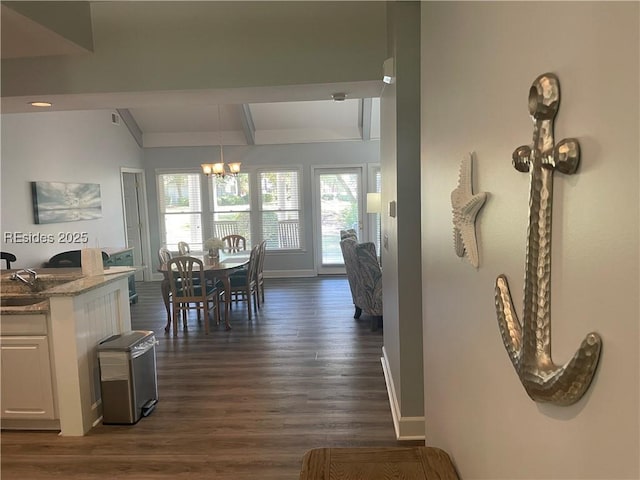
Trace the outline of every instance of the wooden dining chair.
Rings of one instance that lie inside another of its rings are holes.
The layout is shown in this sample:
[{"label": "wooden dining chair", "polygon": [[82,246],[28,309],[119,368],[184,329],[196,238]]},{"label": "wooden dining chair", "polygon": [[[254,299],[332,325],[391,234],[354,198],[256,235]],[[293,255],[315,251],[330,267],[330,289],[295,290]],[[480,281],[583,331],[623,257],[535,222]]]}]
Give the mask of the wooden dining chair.
[{"label": "wooden dining chair", "polygon": [[158,252],[158,256],[160,264],[166,264],[172,258],[172,254],[170,250],[165,246],[163,246],[159,248]]},{"label": "wooden dining chair", "polygon": [[179,241],[177,247],[178,245],[178,249],[179,255],[184,256],[188,256],[190,253],[190,247],[188,243],[183,241]]},{"label": "wooden dining chair", "polygon": [[264,291],[264,278],[263,271],[264,263],[266,248],[266,240],[263,240],[259,245],[259,252],[257,265],[256,272],[256,281],[258,293],[258,307],[260,308],[262,302],[263,304],[265,300]]},{"label": "wooden dining chair", "polygon": [[205,333],[209,334],[209,311],[216,310],[216,323],[218,324],[220,320],[218,293],[217,289],[205,281],[204,268],[203,262],[197,258],[186,256],[179,256],[170,259],[166,266],[169,272],[169,284],[173,308],[172,318],[173,322],[173,334],[177,335],[178,318],[182,312],[183,328],[187,328],[187,315],[189,310],[195,309],[204,313]]},{"label": "wooden dining chair", "polygon": [[[171,302],[172,304],[170,288],[169,289],[168,280],[164,279],[162,287],[166,291],[168,291],[167,315],[167,323],[165,327],[165,331],[169,333],[172,319],[171,312]],[[172,252],[165,246],[161,246],[158,251],[158,257],[160,265],[166,265],[172,257]]]},{"label": "wooden dining chair", "polygon": [[224,291],[221,297],[222,301],[231,303],[233,300],[237,301],[247,301],[248,319],[252,320],[252,300],[253,302],[253,310],[257,311],[257,305],[258,301],[257,297],[258,293],[256,277],[256,273],[258,265],[258,258],[260,246],[257,245],[252,248],[248,265],[247,270],[242,270],[229,276],[231,294],[230,298],[226,298]]},{"label": "wooden dining chair", "polygon": [[225,249],[229,252],[234,253],[246,250],[246,238],[240,235],[235,234],[231,234],[222,238],[222,240],[225,244]]}]

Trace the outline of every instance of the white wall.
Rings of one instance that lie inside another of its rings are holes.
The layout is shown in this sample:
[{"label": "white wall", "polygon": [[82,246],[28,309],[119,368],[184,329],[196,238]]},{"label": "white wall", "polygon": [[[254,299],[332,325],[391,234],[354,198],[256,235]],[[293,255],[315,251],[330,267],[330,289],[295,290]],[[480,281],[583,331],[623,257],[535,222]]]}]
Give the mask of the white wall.
[{"label": "white wall", "polygon": [[[639,479],[639,233],[639,2],[446,2],[422,3],[422,228],[426,443],[449,451],[463,479]],[[508,276],[518,313],[521,317],[529,178],[511,167],[511,152],[520,145],[532,142],[532,123],[526,106],[531,81],[548,70],[559,76],[562,97],[555,130],[557,139],[578,137],[582,150],[581,167],[573,177],[555,173],[552,261],[552,353],[556,364],[569,360],[586,334],[595,329],[605,341],[600,364],[591,388],[578,403],[564,408],[530,401],[509,360],[498,331],[493,294],[495,278],[502,272]],[[480,267],[477,271],[453,251],[450,193],[456,187],[459,164],[465,153],[475,150],[477,154],[475,189],[491,193],[479,217]]]},{"label": "white wall", "polygon": [[[14,266],[19,268],[39,266],[53,255],[62,251],[82,248],[83,244],[71,244],[59,243],[58,232],[88,232],[89,246],[114,247],[124,246],[124,226],[120,180],[120,167],[142,168],[142,153],[125,126],[111,124],[111,111],[75,111],[20,114],[4,114],[1,118],[1,208],[2,250],[14,253],[18,259]],[[102,218],[94,220],[36,225],[34,221],[31,193],[31,181],[49,181],[100,184],[102,201]],[[53,234],[55,242],[49,244],[18,244],[7,240],[7,233],[18,232],[29,234]]]}]

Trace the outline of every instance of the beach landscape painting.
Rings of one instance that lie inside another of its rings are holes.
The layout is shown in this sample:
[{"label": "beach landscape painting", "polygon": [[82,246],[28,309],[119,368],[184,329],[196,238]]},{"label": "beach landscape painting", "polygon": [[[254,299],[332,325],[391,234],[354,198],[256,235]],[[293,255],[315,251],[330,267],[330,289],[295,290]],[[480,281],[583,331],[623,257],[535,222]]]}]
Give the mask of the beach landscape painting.
[{"label": "beach landscape painting", "polygon": [[42,182],[32,182],[32,190],[35,224],[57,223],[96,219],[102,217],[100,184],[84,183]]}]

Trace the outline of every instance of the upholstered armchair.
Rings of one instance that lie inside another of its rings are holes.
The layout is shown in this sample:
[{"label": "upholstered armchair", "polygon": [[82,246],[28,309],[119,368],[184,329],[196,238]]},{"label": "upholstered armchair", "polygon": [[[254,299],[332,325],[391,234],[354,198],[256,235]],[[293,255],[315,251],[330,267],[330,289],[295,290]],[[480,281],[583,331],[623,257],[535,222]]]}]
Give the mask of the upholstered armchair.
[{"label": "upholstered armchair", "polygon": [[340,241],[347,274],[349,279],[356,310],[354,318],[359,318],[362,312],[372,317],[371,325],[374,330],[380,322],[383,314],[382,295],[382,273],[378,261],[374,243],[368,242],[359,244],[354,237],[347,237]]},{"label": "upholstered armchair", "polygon": [[352,238],[357,244],[357,235],[355,230],[349,228],[349,230],[340,230],[341,247],[348,281],[352,295],[352,297],[355,308],[354,318],[358,319],[360,316],[362,311],[360,307],[358,307],[356,302],[355,277],[357,266],[354,264],[355,260],[355,255],[350,255],[346,252],[341,240],[348,238]]}]

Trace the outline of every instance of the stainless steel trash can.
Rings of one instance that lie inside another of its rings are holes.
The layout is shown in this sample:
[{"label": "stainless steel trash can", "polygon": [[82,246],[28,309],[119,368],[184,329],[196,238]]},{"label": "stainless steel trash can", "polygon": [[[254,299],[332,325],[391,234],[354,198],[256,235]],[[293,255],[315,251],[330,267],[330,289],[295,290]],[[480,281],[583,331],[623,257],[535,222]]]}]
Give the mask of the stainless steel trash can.
[{"label": "stainless steel trash can", "polygon": [[155,347],[157,343],[153,331],[132,331],[112,336],[102,341],[98,347],[98,354],[100,370],[103,416],[103,424],[133,424],[153,411],[158,400]]}]

